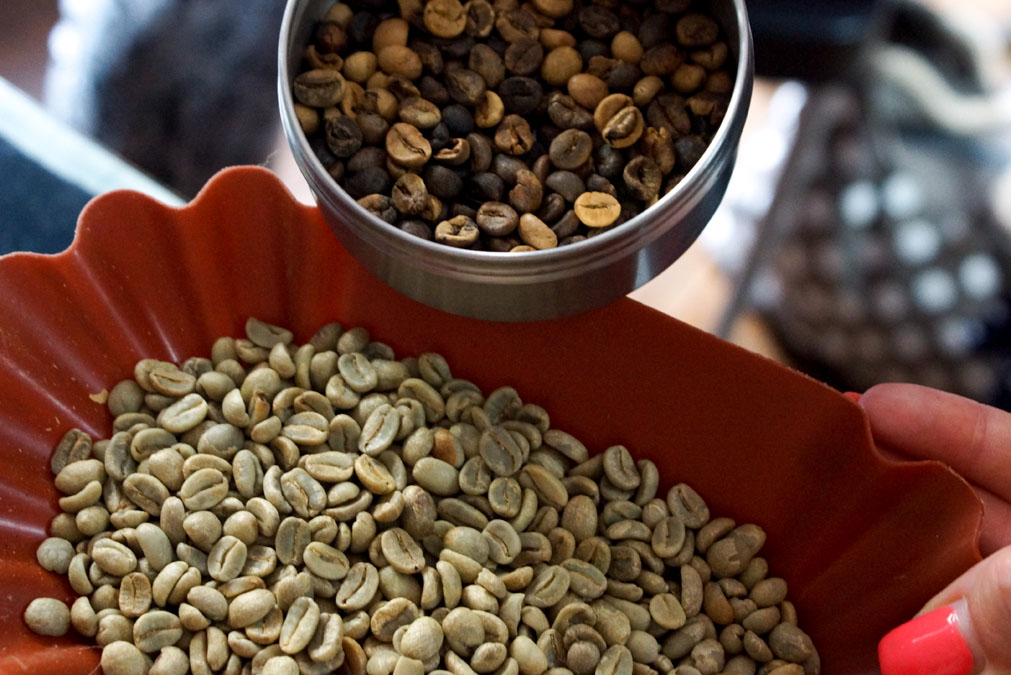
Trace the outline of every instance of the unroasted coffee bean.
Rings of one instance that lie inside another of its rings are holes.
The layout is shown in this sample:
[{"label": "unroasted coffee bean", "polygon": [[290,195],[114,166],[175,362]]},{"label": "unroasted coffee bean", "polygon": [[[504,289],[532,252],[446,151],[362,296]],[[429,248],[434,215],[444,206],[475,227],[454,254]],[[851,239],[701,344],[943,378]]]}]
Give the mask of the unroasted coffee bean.
[{"label": "unroasted coffee bean", "polygon": [[521,240],[528,245],[536,249],[540,250],[553,248],[557,246],[557,237],[553,231],[539,218],[531,213],[525,213],[520,217],[518,230]]},{"label": "unroasted coffee bean", "polygon": [[431,34],[441,38],[452,38],[462,34],[467,23],[467,16],[461,3],[457,0],[427,0],[423,15],[424,26]]},{"label": "unroasted coffee bean", "polygon": [[568,95],[579,105],[588,110],[594,110],[603,98],[610,94],[605,82],[600,78],[588,73],[578,73],[572,75],[566,82]]},{"label": "unroasted coffee bean", "polygon": [[345,80],[338,71],[319,69],[321,70],[312,70],[302,73],[295,78],[293,91],[296,98],[302,104],[316,108],[324,108],[336,105],[343,97]]},{"label": "unroasted coffee bean", "polygon": [[592,140],[587,132],[576,129],[567,129],[557,136],[551,143],[549,152],[551,161],[557,169],[572,170],[582,166],[590,159],[593,148]]},{"label": "unroasted coffee bean", "polygon": [[402,122],[398,122],[392,126],[385,139],[385,147],[391,158],[402,166],[413,168],[418,168],[422,166],[430,159],[432,152],[430,143],[417,128]]},{"label": "unroasted coffee bean", "polygon": [[434,236],[437,242],[460,248],[470,246],[477,240],[479,233],[477,226],[471,218],[461,215],[441,222],[436,226]]},{"label": "unroasted coffee bean", "polygon": [[[601,134],[606,142],[614,148],[624,148],[632,145],[640,139],[644,129],[644,121],[641,111],[633,105],[628,105],[616,111],[612,116],[608,117],[601,130]],[[598,108],[605,105],[606,99]]]},{"label": "unroasted coffee bean", "polygon": [[606,193],[600,192],[585,192],[577,199],[574,205],[575,213],[580,222],[590,227],[605,227],[613,223],[620,215],[621,207],[616,198]]},{"label": "unroasted coffee bean", "polygon": [[69,608],[62,601],[52,598],[37,598],[30,603],[24,612],[24,619],[29,628],[37,634],[45,636],[61,636],[66,634],[69,628],[71,616]]},{"label": "unroasted coffee bean", "polygon": [[385,73],[392,76],[401,76],[409,80],[414,80],[421,76],[423,67],[421,60],[411,49],[403,45],[388,45],[377,52],[377,62],[380,69]]},{"label": "unroasted coffee bean", "polygon": [[420,129],[429,129],[436,126],[442,119],[440,109],[432,102],[420,97],[409,97],[400,103],[399,115],[400,120]]},{"label": "unroasted coffee bean", "polygon": [[[428,669],[452,673],[649,675],[651,671],[745,672],[792,667],[818,673],[818,656],[786,596],[786,586],[757,555],[766,539],[762,528],[711,516],[703,499],[684,483],[657,497],[657,467],[618,444],[593,457],[578,439],[552,427],[546,412],[506,385],[485,395],[471,382],[456,378],[442,357],[433,353],[402,361],[363,329],[331,325],[300,348],[285,329],[251,319],[245,338],[215,347],[220,363],[231,360],[245,377],[241,388],[223,387],[213,402],[229,422],[207,422],[193,447],[170,434],[134,434],[140,464],[110,463],[117,469],[104,478],[152,507],[160,502],[159,524],[124,518],[128,512],[153,517],[133,506],[105,520],[79,554],[71,543],[86,535],[53,521],[54,538],[40,548],[39,558],[58,571],[65,569],[79,598],[71,612],[60,602],[44,617],[45,601],[34,603],[24,617],[35,630],[63,632],[68,622],[103,646],[133,642],[138,652],[202,672],[236,672],[247,665],[262,672],[330,672],[342,662],[356,675],[421,675]],[[533,252],[563,244],[541,217],[566,207],[565,196],[552,191],[533,214],[502,203],[452,203],[438,234],[460,237],[488,226],[487,250]],[[89,458],[90,448],[74,461],[60,460],[59,487],[76,495],[101,479],[106,463]],[[580,193],[560,221],[599,220],[618,201],[605,193]],[[523,160],[503,154],[496,168],[515,182],[513,191],[542,190],[539,177]],[[184,381],[168,365],[150,362],[137,370],[143,380]],[[416,205],[424,179],[412,173],[401,176],[407,203]],[[271,447],[243,440],[261,432],[274,419]],[[571,171],[544,174],[558,186],[582,179]],[[198,380],[199,363],[177,370]],[[178,452],[178,468],[166,458]],[[250,404],[241,394],[248,383]]]}]

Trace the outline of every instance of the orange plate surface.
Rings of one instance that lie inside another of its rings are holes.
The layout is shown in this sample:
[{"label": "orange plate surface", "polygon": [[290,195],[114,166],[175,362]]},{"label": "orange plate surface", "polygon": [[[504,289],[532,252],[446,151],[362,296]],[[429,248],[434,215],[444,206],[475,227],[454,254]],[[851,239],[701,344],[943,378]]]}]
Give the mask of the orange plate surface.
[{"label": "orange plate surface", "polygon": [[579,436],[593,452],[620,443],[659,464],[664,489],[674,482],[689,482],[707,499],[714,513],[761,524],[769,534],[766,551],[773,573],[787,579],[803,625],[817,642],[827,675],[874,672],[876,640],[976,560],[980,505],[963,480],[939,464],[896,465],[883,461],[873,449],[862,411],[834,390],[627,299],[575,318],[532,324],[489,323],[447,315],[406,299],[365,272],[336,241],[317,210],[297,203],[272,173],[246,166],[221,172],[189,206],[175,210],[136,193],[118,192],[98,197],[83,211],[73,247],[58,256],[16,254],[0,259],[0,629],[0,673],[90,673],[99,654],[81,638],[43,639],[26,630],[20,617],[29,600],[40,595],[73,598],[65,579],[39,569],[33,554],[58,506],[47,459],[60,436],[73,425],[106,438],[112,422],[105,408],[90,397],[131,375],[134,362],[143,357],[177,360],[208,353],[215,337],[241,334],[248,315],[292,328],[303,342],[325,321],[364,326],[403,356],[433,350],[445,354],[455,374],[487,388],[508,384],[549,411],[553,425]]}]

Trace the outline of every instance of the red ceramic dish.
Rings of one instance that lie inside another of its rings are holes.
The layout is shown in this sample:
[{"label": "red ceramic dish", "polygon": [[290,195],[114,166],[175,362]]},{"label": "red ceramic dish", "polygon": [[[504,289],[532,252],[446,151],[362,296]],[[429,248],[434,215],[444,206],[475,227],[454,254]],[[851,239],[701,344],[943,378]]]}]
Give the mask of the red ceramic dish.
[{"label": "red ceramic dish", "polygon": [[34,554],[58,505],[47,461],[56,442],[73,425],[106,438],[112,425],[108,412],[91,397],[131,374],[135,361],[146,356],[179,361],[207,353],[217,335],[240,335],[248,315],[292,328],[301,341],[328,320],[363,326],[403,355],[435,350],[445,354],[455,373],[488,388],[511,383],[525,399],[545,406],[556,426],[576,434],[594,451],[618,442],[659,464],[664,488],[680,480],[694,485],[718,514],[761,524],[769,534],[765,554],[774,573],[787,579],[802,622],[819,647],[826,675],[874,672],[876,640],[979,558],[977,538],[981,507],[966,483],[938,463],[895,465],[875,453],[861,409],[833,390],[627,299],[578,317],[535,324],[489,323],[447,315],[404,298],[365,272],[337,242],[316,209],[298,204],[271,173],[255,167],[222,171],[185,209],[172,209],[136,193],[118,192],[97,198],[83,211],[74,245],[60,256],[17,254],[0,259],[0,481],[0,673],[92,673],[99,651],[78,637],[39,638],[25,628],[20,617],[29,600],[39,595],[73,598],[65,579],[39,569]]}]

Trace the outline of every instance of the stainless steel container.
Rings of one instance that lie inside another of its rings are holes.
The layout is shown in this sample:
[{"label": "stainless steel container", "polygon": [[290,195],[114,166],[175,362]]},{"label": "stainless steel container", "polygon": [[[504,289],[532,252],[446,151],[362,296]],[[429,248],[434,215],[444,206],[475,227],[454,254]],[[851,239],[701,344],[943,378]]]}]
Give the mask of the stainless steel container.
[{"label": "stainless steel container", "polygon": [[448,312],[487,320],[528,321],[556,318],[578,313],[609,303],[649,281],[676,260],[691,245],[712,216],[724,194],[731,173],[751,97],[753,78],[753,47],[744,0],[713,0],[713,16],[721,23],[736,61],[736,81],[726,117],[699,162],[675,189],[650,208],[619,227],[575,245],[549,250],[510,254],[455,249],[409,235],[369,214],[333,181],[314,154],[295,117],[291,85],[315,22],[322,18],[334,0],[288,0],[280,33],[278,90],[283,128],[298,164],[330,226],[346,248],[380,279],[413,299]]}]

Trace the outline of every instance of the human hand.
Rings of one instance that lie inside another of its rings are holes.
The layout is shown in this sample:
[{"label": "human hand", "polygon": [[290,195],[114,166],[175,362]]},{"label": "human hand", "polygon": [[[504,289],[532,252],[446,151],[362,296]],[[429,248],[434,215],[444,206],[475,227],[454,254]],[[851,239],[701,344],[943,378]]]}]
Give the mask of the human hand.
[{"label": "human hand", "polygon": [[878,647],[883,675],[963,675],[969,673],[992,675],[1011,673],[1011,414],[967,399],[913,384],[885,384],[873,387],[857,399],[867,413],[875,442],[893,459],[936,459],[950,466],[970,482],[985,506],[980,538],[980,550],[986,557],[933,598],[914,619],[889,633]]}]

